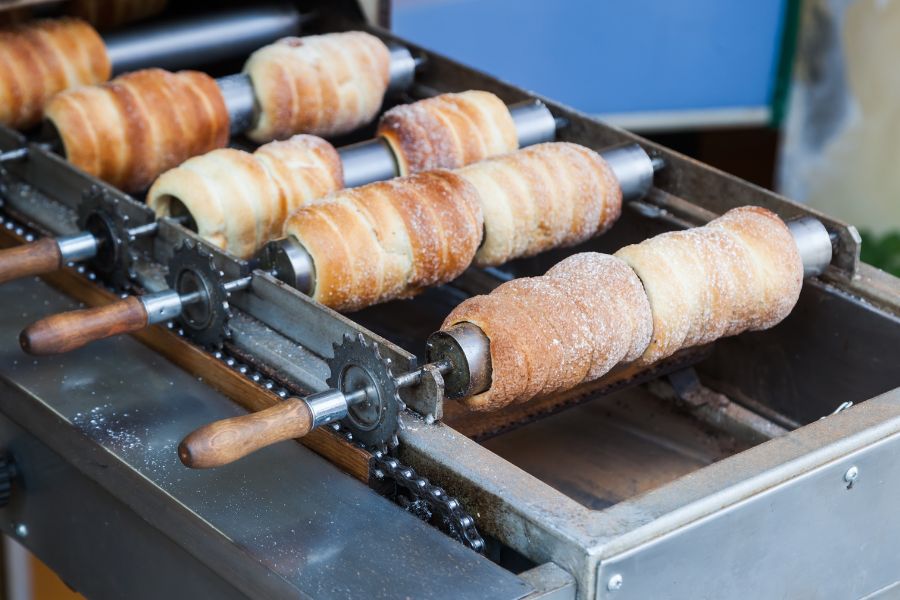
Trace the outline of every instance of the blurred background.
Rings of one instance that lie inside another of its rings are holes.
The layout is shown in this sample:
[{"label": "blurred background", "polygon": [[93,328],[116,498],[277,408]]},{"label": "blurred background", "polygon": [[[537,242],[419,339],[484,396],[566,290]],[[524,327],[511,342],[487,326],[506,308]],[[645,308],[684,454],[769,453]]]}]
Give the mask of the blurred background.
[{"label": "blurred background", "polygon": [[815,207],[857,226],[864,236],[863,260],[900,276],[900,85],[900,70],[895,67],[900,45],[900,0],[632,0],[628,2],[584,0],[394,0],[392,22],[396,33],[502,78],[657,141],[731,173]]}]

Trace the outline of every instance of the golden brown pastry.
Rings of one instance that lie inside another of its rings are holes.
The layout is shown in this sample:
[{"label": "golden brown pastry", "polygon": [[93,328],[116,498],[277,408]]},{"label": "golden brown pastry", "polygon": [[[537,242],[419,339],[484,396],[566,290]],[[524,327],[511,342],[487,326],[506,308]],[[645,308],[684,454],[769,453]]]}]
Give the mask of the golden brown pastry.
[{"label": "golden brown pastry", "polygon": [[192,217],[201,237],[241,258],[249,258],[269,240],[281,237],[286,216],[305,202],[324,196],[343,187],[341,163],[336,150],[326,140],[308,135],[298,135],[286,141],[263,145],[252,154],[234,149],[220,149],[190,159],[160,176],[148,192],[147,201],[159,217],[176,216],[185,209]]},{"label": "golden brown pastry", "polygon": [[575,245],[606,231],[620,217],[622,200],[621,188],[612,170],[599,154],[585,147],[570,143],[556,142],[541,144],[465,167],[456,171],[476,187],[481,200],[485,224],[485,240],[476,257],[476,264],[480,266],[500,265],[515,258],[531,256],[550,249]]},{"label": "golden brown pastry", "polygon": [[340,191],[312,204],[303,207],[288,218],[284,233],[297,239],[312,256],[316,269],[314,299],[337,310],[350,311],[392,299],[412,296],[422,288],[455,279],[469,265],[481,240],[483,223],[476,190],[464,179],[449,171],[437,170]]},{"label": "golden brown pastry", "polygon": [[487,295],[470,298],[455,308],[443,323],[445,329],[462,322],[472,323],[481,328],[490,341],[492,379],[490,390],[463,400],[473,410],[494,410],[510,404],[569,389],[602,376],[618,363],[639,357],[649,342],[653,323],[649,303],[638,278],[623,260],[596,252],[573,255],[555,266],[542,277],[517,279],[503,284]]},{"label": "golden brown pastry", "polygon": [[38,123],[43,115],[45,103],[56,93],[71,87],[94,84],[105,81],[111,76],[111,66],[103,41],[94,29],[82,20],[71,18],[50,20],[40,20],[0,30],[0,123],[14,128],[26,128]]},{"label": "golden brown pastry", "polygon": [[77,167],[126,191],[133,192],[145,189],[159,174],[191,157],[225,145],[229,137],[229,116],[221,93],[213,78],[196,71],[169,72],[159,69],[147,69],[123,75],[103,85],[77,88],[57,94],[46,106],[46,118],[57,128],[64,146],[67,159]]},{"label": "golden brown pastry", "polygon": [[84,19],[100,29],[109,29],[150,17],[160,13],[166,8],[167,0],[71,0],[66,6],[66,11],[70,14]]},{"label": "golden brown pastry", "polygon": [[[278,187],[285,210],[285,217],[310,201],[321,198],[344,187],[343,168],[338,151],[324,139],[311,135],[299,134],[285,141],[276,141],[261,146],[254,152],[254,156],[263,163],[267,171]],[[273,232],[273,237],[281,237],[284,217]]]},{"label": "golden brown pastry", "polygon": [[379,122],[378,135],[386,139],[395,154],[401,175],[439,168],[458,168],[494,156],[514,151],[518,148],[518,139],[514,121],[505,103],[493,94],[485,91],[467,91],[460,93],[449,93],[392,108],[385,113]]},{"label": "golden brown pastry", "polygon": [[389,83],[390,54],[386,45],[376,37],[364,32],[347,32],[303,37],[285,38],[254,52],[243,69],[251,77],[259,107],[258,120],[248,136],[259,143],[287,138],[296,133],[305,133],[328,136],[349,132],[373,120],[380,108]]},{"label": "golden brown pastry", "polygon": [[654,327],[653,339],[640,361],[650,363],[669,356],[680,349],[710,342],[716,339],[749,330],[758,330],[772,327],[788,315],[798,299],[802,284],[803,266],[796,244],[785,223],[773,213],[761,207],[743,207],[732,210],[703,227],[663,234],[620,250],[615,255],[629,263],[643,282],[653,311]]},{"label": "golden brown pastry", "polygon": [[797,247],[786,225],[775,214],[756,206],[732,210],[703,227],[661,235],[622,249],[615,256],[587,253],[574,255],[550,269],[545,276],[508,281],[488,295],[469,298],[454,309],[442,325],[445,329],[464,321],[480,327],[490,341],[492,380],[490,389],[463,402],[474,410],[491,410],[574,387],[581,383],[598,379],[619,363],[637,360],[644,365],[667,357],[681,349],[745,331],[772,327],[788,315],[798,299],[804,271]]}]

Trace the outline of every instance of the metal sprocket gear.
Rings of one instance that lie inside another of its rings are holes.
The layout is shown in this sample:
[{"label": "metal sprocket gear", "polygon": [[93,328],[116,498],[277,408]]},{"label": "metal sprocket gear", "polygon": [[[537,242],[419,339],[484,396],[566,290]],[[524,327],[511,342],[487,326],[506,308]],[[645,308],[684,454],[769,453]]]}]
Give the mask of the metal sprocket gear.
[{"label": "metal sprocket gear", "polygon": [[95,186],[85,192],[77,211],[79,229],[90,232],[100,243],[96,256],[89,261],[89,265],[111,285],[117,288],[123,288],[134,275],[133,267],[139,254],[132,244],[134,237],[128,232],[133,225],[129,217],[121,208],[119,199],[105,190]]},{"label": "metal sprocket gear", "polygon": [[168,272],[166,278],[169,286],[184,297],[200,291],[201,297],[199,301],[185,305],[179,320],[186,334],[201,345],[219,345],[230,336],[228,322],[232,315],[228,298],[228,294],[224,286],[225,274],[216,265],[212,254],[196,243],[186,240],[174,253],[168,264]]},{"label": "metal sprocket gear", "polygon": [[330,386],[347,394],[362,389],[367,390],[366,401],[349,407],[347,417],[341,421],[353,434],[354,438],[368,447],[396,446],[400,412],[406,407],[399,396],[399,389],[391,370],[391,359],[382,355],[377,344],[368,342],[360,332],[355,335],[345,334],[341,342],[333,346],[334,357],[326,360],[331,374],[327,382]]}]

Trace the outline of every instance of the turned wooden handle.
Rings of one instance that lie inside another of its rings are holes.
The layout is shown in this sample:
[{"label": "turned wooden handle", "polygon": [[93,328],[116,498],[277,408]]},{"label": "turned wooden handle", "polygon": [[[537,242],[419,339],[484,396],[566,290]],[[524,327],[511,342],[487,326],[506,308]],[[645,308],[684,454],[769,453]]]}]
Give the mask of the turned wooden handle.
[{"label": "turned wooden handle", "polygon": [[312,428],[313,416],[307,404],[302,399],[292,398],[261,411],[218,421],[202,427],[188,435],[181,443],[178,449],[179,457],[184,465],[191,468],[211,468],[231,463],[260,449],[278,442],[305,436]]},{"label": "turned wooden handle", "polygon": [[77,310],[58,314],[39,320],[25,328],[20,335],[19,342],[24,351],[33,355],[45,355],[63,353],[79,348],[91,342],[121,334],[133,332],[143,329],[148,323],[148,315],[140,298],[132,296],[101,307]]},{"label": "turned wooden handle", "polygon": [[38,275],[58,270],[62,265],[62,257],[57,241],[52,238],[44,238],[35,242],[18,246],[0,251],[0,284],[20,278],[29,276]]}]

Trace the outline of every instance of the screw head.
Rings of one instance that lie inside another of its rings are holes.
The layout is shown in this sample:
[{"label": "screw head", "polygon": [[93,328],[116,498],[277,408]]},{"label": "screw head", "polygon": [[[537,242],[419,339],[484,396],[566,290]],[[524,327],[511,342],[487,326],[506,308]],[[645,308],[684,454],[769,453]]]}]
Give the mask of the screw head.
[{"label": "screw head", "polygon": [[16,535],[21,538],[27,537],[28,533],[28,529],[26,523],[20,523],[15,526],[14,530]]},{"label": "screw head", "polygon": [[853,484],[857,480],[859,476],[859,470],[857,466],[851,466],[845,473],[843,477],[844,481],[849,484]]},{"label": "screw head", "polygon": [[616,591],[622,588],[624,582],[622,574],[613,574],[609,579],[607,583],[607,587],[608,591]]}]

